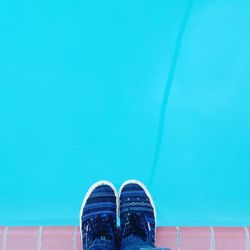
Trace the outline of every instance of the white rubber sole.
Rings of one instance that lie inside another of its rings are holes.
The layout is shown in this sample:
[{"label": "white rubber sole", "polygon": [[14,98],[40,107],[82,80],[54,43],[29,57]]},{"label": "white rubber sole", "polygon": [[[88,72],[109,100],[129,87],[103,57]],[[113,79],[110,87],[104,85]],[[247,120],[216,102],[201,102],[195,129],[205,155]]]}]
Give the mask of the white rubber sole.
[{"label": "white rubber sole", "polygon": [[105,185],[110,186],[114,192],[116,197],[116,211],[118,215],[118,211],[119,199],[118,193],[115,187],[111,182],[104,180],[94,183],[91,187],[90,187],[85,196],[82,203],[79,216],[80,223],[80,227],[81,239],[82,241],[82,233],[81,222],[81,218],[84,207],[86,204],[88,198],[95,188],[100,186]]},{"label": "white rubber sole", "polygon": [[[148,197],[151,204],[152,205],[155,219],[155,231],[156,233],[157,220],[156,207],[154,203],[153,199],[149,191],[145,185],[141,182],[137,180],[135,180],[131,179],[133,180],[128,180],[124,182],[121,186],[119,190],[119,198],[121,193],[121,192],[125,185],[133,183],[131,184],[137,184],[142,187]],[[120,198],[118,202],[119,207],[118,205],[119,208],[118,213],[120,217]]]}]

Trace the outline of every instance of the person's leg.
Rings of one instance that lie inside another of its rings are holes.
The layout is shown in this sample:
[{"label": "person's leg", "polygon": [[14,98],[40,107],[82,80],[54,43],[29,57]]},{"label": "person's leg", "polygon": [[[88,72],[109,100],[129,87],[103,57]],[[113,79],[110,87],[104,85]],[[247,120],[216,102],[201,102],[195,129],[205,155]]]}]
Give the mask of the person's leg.
[{"label": "person's leg", "polygon": [[121,186],[119,194],[120,204],[120,210],[121,236],[121,250],[126,250],[155,249],[155,241],[156,219],[156,211],[154,203],[152,198],[148,190],[143,184],[138,181],[131,180],[126,182]]},{"label": "person's leg", "polygon": [[118,196],[116,190],[112,184],[106,181],[101,181],[94,184],[88,191],[83,201],[82,206],[80,212],[80,226],[82,241],[82,246],[83,250],[116,250],[115,238],[117,209],[117,198]]}]

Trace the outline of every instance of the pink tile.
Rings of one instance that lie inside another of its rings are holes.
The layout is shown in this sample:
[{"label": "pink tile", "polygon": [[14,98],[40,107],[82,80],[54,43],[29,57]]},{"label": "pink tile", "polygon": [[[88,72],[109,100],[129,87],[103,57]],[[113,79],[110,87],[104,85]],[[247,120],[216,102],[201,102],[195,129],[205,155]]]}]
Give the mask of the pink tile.
[{"label": "pink tile", "polygon": [[0,250],[4,250],[2,249],[3,241],[4,227],[0,227]]},{"label": "pink tile", "polygon": [[177,244],[176,238],[177,234],[176,229],[175,227],[158,227],[156,233],[156,246],[159,247],[167,247],[171,249],[172,250],[176,250],[177,248]]},{"label": "pink tile", "polygon": [[236,250],[234,249],[241,250],[245,250],[246,248],[246,244],[245,231],[243,227],[236,227],[232,228],[226,227],[216,227],[214,228],[215,234],[215,244],[216,250]]},{"label": "pink tile", "polygon": [[74,227],[44,227],[42,233],[42,250],[73,250],[74,244]]},{"label": "pink tile", "polygon": [[76,227],[76,250],[81,250],[82,249],[82,245],[81,240],[80,231],[79,227]]},{"label": "pink tile", "polygon": [[7,239],[6,250],[32,250],[37,249],[38,239],[38,228],[36,227],[9,227],[8,230]]},{"label": "pink tile", "polygon": [[[42,231],[41,245],[43,250],[81,250],[81,243],[79,227],[44,227]],[[8,227],[6,250],[36,250],[38,247],[38,237],[39,227]],[[218,227],[214,227],[215,237],[215,250],[246,250],[246,233],[243,227],[234,228]],[[180,246],[182,250],[210,250],[210,228],[206,227],[180,227],[180,235],[181,237]],[[156,244],[159,247],[167,247],[173,250],[177,250],[177,232],[176,227],[157,227]],[[0,250],[2,250],[3,243],[4,227],[0,227]],[[250,228],[247,229],[250,235]]]},{"label": "pink tile", "polygon": [[250,227],[247,227],[247,232],[245,232],[245,238],[247,242],[245,242],[249,245],[247,246],[250,246]]},{"label": "pink tile", "polygon": [[182,227],[180,228],[181,236],[181,249],[184,250],[191,250],[189,249],[196,250],[210,250],[210,228],[206,227]]}]

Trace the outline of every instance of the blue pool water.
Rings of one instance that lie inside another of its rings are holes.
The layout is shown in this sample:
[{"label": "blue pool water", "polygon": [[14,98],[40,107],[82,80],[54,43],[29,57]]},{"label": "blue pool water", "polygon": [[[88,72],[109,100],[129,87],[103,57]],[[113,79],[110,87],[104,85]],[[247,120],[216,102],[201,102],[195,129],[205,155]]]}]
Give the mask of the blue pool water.
[{"label": "blue pool water", "polygon": [[0,1],[0,225],[65,225],[78,223],[78,212],[83,196],[92,183],[101,179],[109,179],[118,189],[123,180],[134,178],[143,181],[151,191],[158,209],[158,224],[163,225],[250,225],[250,114],[250,2],[229,0],[137,1],[87,1],[83,0],[63,1],[45,1]]}]

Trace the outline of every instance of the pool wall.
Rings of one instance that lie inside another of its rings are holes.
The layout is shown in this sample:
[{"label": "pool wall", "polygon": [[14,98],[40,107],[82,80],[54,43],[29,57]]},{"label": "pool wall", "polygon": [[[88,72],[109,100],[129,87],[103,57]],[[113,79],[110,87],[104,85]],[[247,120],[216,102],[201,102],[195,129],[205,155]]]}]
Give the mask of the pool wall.
[{"label": "pool wall", "polygon": [[104,179],[111,181],[118,188],[126,179],[139,179],[149,188],[157,207],[158,225],[163,226],[250,226],[250,61],[250,0],[244,0],[143,0],[109,1],[65,0],[7,0],[0,3],[0,226],[51,226],[78,225],[79,209],[86,191],[94,182]]}]

